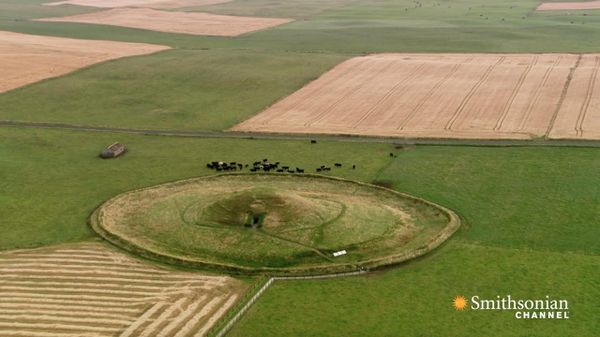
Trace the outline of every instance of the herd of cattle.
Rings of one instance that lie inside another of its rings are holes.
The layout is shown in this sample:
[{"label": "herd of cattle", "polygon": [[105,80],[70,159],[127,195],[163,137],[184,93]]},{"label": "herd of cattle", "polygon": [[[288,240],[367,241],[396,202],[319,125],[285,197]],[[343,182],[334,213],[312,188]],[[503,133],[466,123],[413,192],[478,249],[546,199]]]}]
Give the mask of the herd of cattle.
[{"label": "herd of cattle", "polygon": [[[245,164],[236,162],[214,161],[207,163],[205,167],[219,171],[235,171],[247,169],[252,172],[272,172],[270,171],[281,173],[305,173],[305,169],[299,167],[285,166],[278,162],[270,162],[267,157],[261,161],[256,161],[251,164]],[[326,165],[322,165],[314,170],[320,172],[331,171],[331,167]],[[339,168],[343,166],[341,163],[334,163],[334,167]],[[352,169],[356,169],[356,165],[352,165]]]}]

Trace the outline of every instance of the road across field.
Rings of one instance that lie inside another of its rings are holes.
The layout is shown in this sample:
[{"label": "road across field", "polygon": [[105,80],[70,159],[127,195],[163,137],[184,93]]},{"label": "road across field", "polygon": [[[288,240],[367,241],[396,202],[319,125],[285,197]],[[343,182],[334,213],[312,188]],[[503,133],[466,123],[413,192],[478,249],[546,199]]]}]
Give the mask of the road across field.
[{"label": "road across field", "polygon": [[[533,139],[549,135],[553,138],[586,139],[600,139],[600,113],[597,108],[599,99],[596,80],[600,55],[550,54],[376,54],[368,56],[353,58],[337,66],[313,82],[259,114],[235,126],[232,131],[319,134],[338,134],[395,137],[428,138],[500,139]],[[551,132],[556,124],[558,131]]]},{"label": "road across field", "polygon": [[547,139],[543,138],[530,140],[516,139],[471,139],[407,138],[379,137],[332,135],[314,135],[292,134],[264,133],[228,132],[208,131],[157,130],[85,126],[65,124],[25,122],[5,120],[0,120],[0,127],[7,127],[70,130],[119,133],[156,136],[177,137],[210,138],[255,139],[269,140],[273,139],[288,140],[305,140],[309,139],[327,141],[359,142],[376,143],[385,143],[399,145],[444,145],[501,147],[512,146],[571,147],[584,147],[595,148],[600,147],[600,141],[595,140]]}]

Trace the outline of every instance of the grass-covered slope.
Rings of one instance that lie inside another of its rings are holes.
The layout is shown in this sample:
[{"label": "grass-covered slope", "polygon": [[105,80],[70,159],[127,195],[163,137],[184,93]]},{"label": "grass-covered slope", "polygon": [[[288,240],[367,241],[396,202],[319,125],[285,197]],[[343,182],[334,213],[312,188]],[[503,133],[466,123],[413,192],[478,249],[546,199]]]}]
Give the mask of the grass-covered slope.
[{"label": "grass-covered slope", "polygon": [[[289,274],[329,273],[379,267],[402,262],[431,251],[450,237],[460,226],[459,218],[453,212],[423,200],[372,185],[319,175],[230,173],[174,182],[129,192],[116,196],[105,203],[90,217],[92,227],[111,242],[137,253],[183,265],[242,273],[266,273]],[[333,257],[333,252],[346,250],[348,255]]]},{"label": "grass-covered slope", "polygon": [[[456,238],[430,256],[396,269],[369,276],[344,279],[277,283],[235,328],[230,336],[462,336],[466,335],[509,336],[596,336],[600,328],[597,318],[600,308],[593,299],[600,296],[600,176],[594,173],[600,170],[600,149],[547,148],[417,147],[399,153],[395,161],[379,175],[379,179],[389,179],[397,189],[410,192],[458,210],[466,222]],[[456,312],[451,301],[457,295],[493,298],[509,294],[515,298],[564,298],[568,300],[571,320],[516,321],[513,312],[474,311]]]}]

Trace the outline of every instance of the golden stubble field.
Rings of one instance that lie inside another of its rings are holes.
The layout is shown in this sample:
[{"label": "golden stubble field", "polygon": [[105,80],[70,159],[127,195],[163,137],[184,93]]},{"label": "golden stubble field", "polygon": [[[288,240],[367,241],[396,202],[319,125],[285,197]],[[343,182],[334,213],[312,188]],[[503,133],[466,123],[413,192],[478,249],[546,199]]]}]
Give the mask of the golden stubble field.
[{"label": "golden stubble field", "polygon": [[0,93],[48,78],[57,77],[87,66],[104,61],[130,56],[149,54],[171,48],[165,46],[137,43],[132,43],[64,38],[32,35],[0,31],[0,87]]},{"label": "golden stubble field", "polygon": [[597,88],[598,62],[600,55],[594,54],[579,55],[575,54],[375,54],[347,60],[296,92],[271,106],[261,113],[235,126],[233,131],[320,134],[343,134],[377,136],[431,138],[511,139],[528,139],[540,137],[600,139],[600,99]]},{"label": "golden stubble field", "polygon": [[49,6],[69,5],[73,5],[103,8],[132,7],[137,7],[161,9],[166,9],[188,7],[202,6],[218,4],[229,2],[232,0],[66,0],[64,1],[60,1],[47,3],[43,4]]},{"label": "golden stubble field", "polygon": [[571,10],[600,9],[600,1],[594,1],[569,2],[542,2],[537,8],[538,11],[565,10]]},{"label": "golden stubble field", "polygon": [[230,307],[236,303],[247,286],[241,282],[226,276],[209,276],[200,274],[167,270],[141,262],[108,248],[101,243],[83,243],[44,248],[0,253],[0,336],[57,337],[105,336],[194,337],[203,336],[208,330]]},{"label": "golden stubble field", "polygon": [[163,11],[150,8],[113,8],[108,10],[63,17],[36,19],[36,21],[57,22],[67,22],[108,25],[172,33],[231,37],[272,27],[284,24],[292,21],[291,19],[250,17],[210,14],[211,13],[193,12]]}]

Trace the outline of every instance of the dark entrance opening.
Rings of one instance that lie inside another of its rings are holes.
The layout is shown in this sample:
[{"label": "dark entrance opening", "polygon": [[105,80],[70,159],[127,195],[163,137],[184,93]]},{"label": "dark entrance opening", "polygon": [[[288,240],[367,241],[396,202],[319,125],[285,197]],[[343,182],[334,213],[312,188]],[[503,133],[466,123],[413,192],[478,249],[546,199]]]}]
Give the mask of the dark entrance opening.
[{"label": "dark entrance opening", "polygon": [[266,215],[265,213],[258,213],[248,212],[247,221],[246,219],[245,227],[258,228],[262,226],[264,219]]}]

